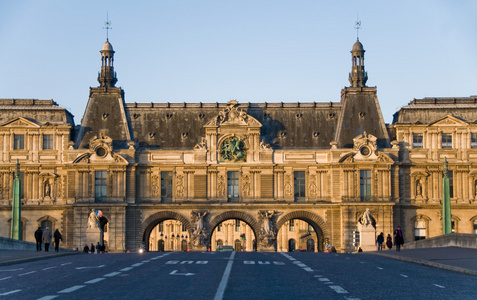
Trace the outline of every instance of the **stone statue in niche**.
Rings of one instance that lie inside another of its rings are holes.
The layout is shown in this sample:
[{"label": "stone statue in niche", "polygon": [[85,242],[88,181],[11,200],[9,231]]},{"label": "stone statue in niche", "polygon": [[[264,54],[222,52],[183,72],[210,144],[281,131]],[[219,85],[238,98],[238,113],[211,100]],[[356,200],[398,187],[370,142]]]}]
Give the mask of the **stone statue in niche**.
[{"label": "stone statue in niche", "polygon": [[52,197],[50,196],[51,194],[51,189],[49,181],[47,181],[49,180],[45,181],[44,188],[44,197]]},{"label": "stone statue in niche", "polygon": [[416,196],[420,197],[421,195],[422,197],[422,186],[420,182],[420,180],[416,180]]}]

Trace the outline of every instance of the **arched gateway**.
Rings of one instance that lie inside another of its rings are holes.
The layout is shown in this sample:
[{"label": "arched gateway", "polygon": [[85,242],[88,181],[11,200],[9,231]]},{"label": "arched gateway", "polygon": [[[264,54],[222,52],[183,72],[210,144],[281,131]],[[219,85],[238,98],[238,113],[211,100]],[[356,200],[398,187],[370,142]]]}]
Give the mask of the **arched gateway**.
[{"label": "arched gateway", "polygon": [[[278,211],[265,211],[261,210],[247,211],[232,210],[223,212],[219,211],[207,211],[205,210],[198,214],[202,216],[200,221],[202,229],[200,233],[197,232],[197,213],[196,211],[190,211],[191,219],[187,218],[184,214],[172,211],[163,211],[152,214],[142,223],[142,241],[146,242],[146,247],[149,251],[149,239],[154,228],[160,223],[166,220],[175,220],[181,222],[184,229],[189,236],[187,248],[193,251],[198,250],[202,251],[211,249],[213,232],[222,222],[229,220],[239,220],[244,222],[249,226],[255,237],[257,246],[256,251],[277,251],[277,235],[281,227],[287,222],[294,219],[302,220],[308,223],[314,230],[318,239],[317,247],[318,251],[322,251],[322,245],[323,237],[327,235],[327,228],[325,223],[321,217],[311,212],[305,211],[295,211],[283,213]],[[182,240],[181,249],[185,249],[184,241]],[[272,213],[268,218],[266,212]],[[158,246],[158,250],[163,248]],[[254,213],[257,217],[253,217]]]}]

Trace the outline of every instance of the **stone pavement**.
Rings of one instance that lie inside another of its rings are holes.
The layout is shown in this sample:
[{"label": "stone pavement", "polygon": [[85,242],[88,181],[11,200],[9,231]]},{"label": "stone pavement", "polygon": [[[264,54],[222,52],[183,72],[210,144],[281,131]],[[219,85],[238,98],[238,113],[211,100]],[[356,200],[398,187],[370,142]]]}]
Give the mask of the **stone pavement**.
[{"label": "stone pavement", "polygon": [[447,270],[458,272],[470,275],[477,276],[477,249],[470,248],[448,247],[443,247],[439,248],[428,248],[408,249],[402,248],[399,252],[394,249],[381,251],[364,252],[364,253],[376,255],[424,265]]},{"label": "stone pavement", "polygon": [[50,252],[31,250],[6,250],[0,249],[0,266],[10,265],[15,264],[38,260],[51,258],[61,256],[81,254],[83,252],[62,249],[58,252],[54,252],[54,247],[50,247]]}]

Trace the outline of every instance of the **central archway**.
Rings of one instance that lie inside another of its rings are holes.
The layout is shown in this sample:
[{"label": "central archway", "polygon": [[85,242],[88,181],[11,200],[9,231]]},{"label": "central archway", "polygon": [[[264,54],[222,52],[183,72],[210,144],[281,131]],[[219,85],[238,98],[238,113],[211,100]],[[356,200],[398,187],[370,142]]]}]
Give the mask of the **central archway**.
[{"label": "central archway", "polygon": [[[255,250],[257,242],[256,241],[259,236],[258,234],[260,229],[260,227],[256,219],[249,214],[245,212],[239,211],[228,211],[218,215],[209,222],[208,229],[209,234],[208,238],[209,248],[215,249],[215,247],[211,247],[212,245],[216,246],[223,245],[223,240],[212,241],[212,238],[217,227],[224,222],[232,219],[241,221],[245,223],[249,226],[254,236],[253,245],[246,248],[250,250]],[[237,240],[234,240],[231,246],[238,250],[238,245]],[[252,242],[251,240],[247,242]]]}]

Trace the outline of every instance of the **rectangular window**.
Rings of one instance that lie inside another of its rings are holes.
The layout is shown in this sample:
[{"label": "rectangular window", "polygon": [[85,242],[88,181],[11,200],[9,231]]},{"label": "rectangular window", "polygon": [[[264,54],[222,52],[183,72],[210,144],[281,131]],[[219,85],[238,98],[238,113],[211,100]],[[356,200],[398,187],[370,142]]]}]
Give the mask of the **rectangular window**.
[{"label": "rectangular window", "polygon": [[294,219],[291,219],[289,222],[289,231],[293,232],[294,230]]},{"label": "rectangular window", "polygon": [[360,170],[360,193],[361,201],[371,200],[371,170]]},{"label": "rectangular window", "polygon": [[14,137],[14,150],[20,150],[24,149],[24,135],[19,135],[15,134]]},{"label": "rectangular window", "polygon": [[159,222],[158,226],[158,230],[159,232],[163,232],[164,230],[164,224],[162,220],[161,222]]},{"label": "rectangular window", "polygon": [[42,149],[45,150],[52,150],[53,148],[53,135],[49,135],[45,134],[44,136],[43,134],[43,145]]},{"label": "rectangular window", "polygon": [[172,200],[173,183],[172,182],[172,172],[170,171],[165,171],[161,172],[161,201],[164,202],[171,202]]},{"label": "rectangular window", "polygon": [[239,196],[239,172],[237,171],[228,171],[227,174],[227,182],[228,200],[230,201],[234,201],[238,200]]},{"label": "rectangular window", "polygon": [[107,197],[107,171],[95,171],[95,199],[98,200]]},{"label": "rectangular window", "polygon": [[415,223],[414,236],[415,234],[415,240],[421,240],[426,238],[426,222],[423,220],[416,220]]},{"label": "rectangular window", "polygon": [[452,148],[452,134],[443,133],[441,137],[442,137],[442,148]]},{"label": "rectangular window", "polygon": [[423,134],[419,134],[415,133],[413,135],[413,148],[423,148]]},{"label": "rectangular window", "polygon": [[186,232],[187,230],[187,228],[185,224],[182,224],[182,232]]},{"label": "rectangular window", "polygon": [[305,197],[305,171],[295,171],[294,174],[294,194],[295,200],[303,200]]},{"label": "rectangular window", "polygon": [[471,133],[471,148],[477,148],[477,133]]},{"label": "rectangular window", "polygon": [[236,219],[235,222],[235,231],[238,232],[240,231],[240,220]]}]

